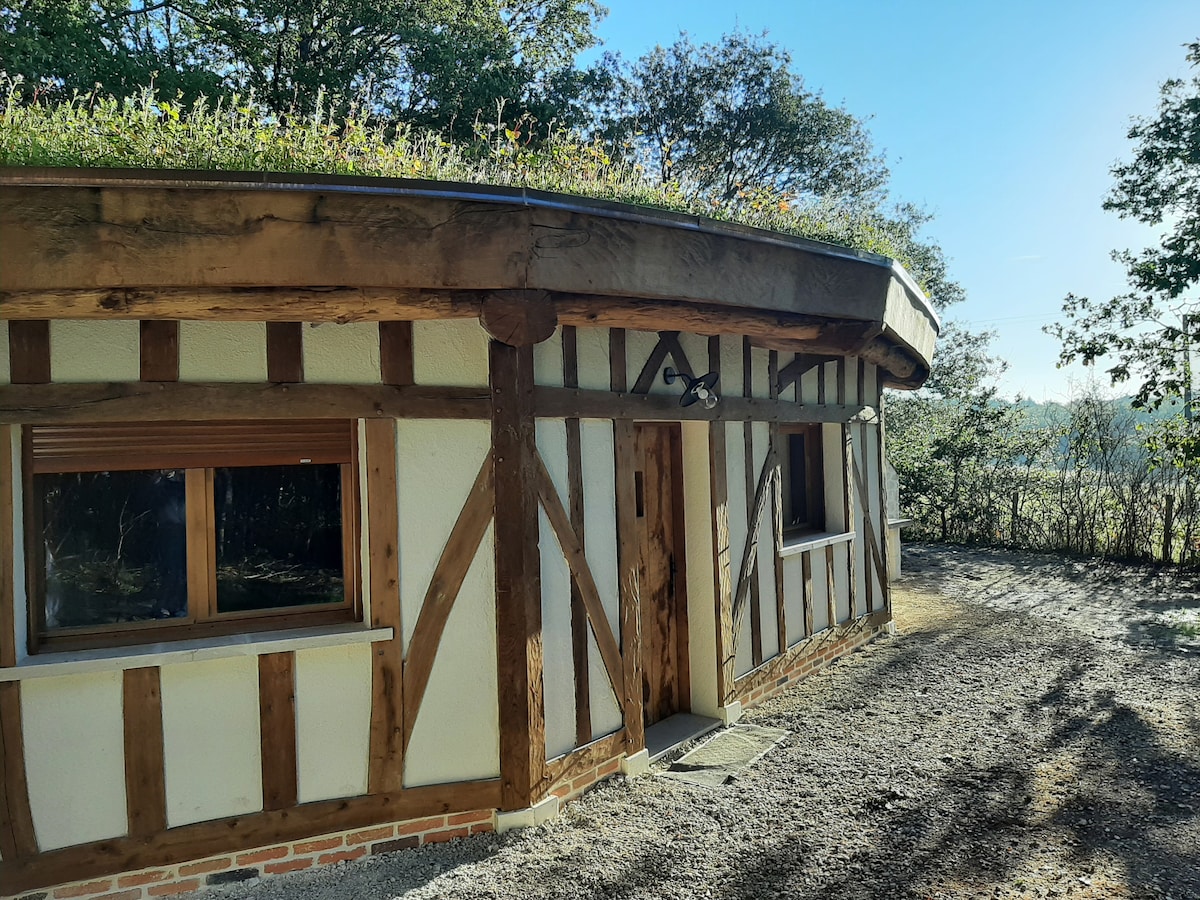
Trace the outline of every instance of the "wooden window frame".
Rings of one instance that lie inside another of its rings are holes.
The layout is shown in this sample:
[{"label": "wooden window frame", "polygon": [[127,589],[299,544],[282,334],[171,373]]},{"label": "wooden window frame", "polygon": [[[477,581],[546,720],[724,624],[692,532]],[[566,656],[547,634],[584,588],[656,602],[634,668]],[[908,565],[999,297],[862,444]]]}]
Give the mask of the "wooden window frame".
[{"label": "wooden window frame", "polygon": [[[779,428],[783,445],[780,452],[781,486],[783,501],[783,537],[785,542],[806,536],[825,532],[828,520],[825,493],[824,447],[823,428],[819,423],[784,425]],[[793,477],[790,438],[795,435],[804,435],[804,476],[807,484],[806,491],[807,505],[805,521],[797,525],[790,524],[793,518],[791,506],[791,481]]]},{"label": "wooden window frame", "polygon": [[[22,474],[29,653],[104,648],[354,622],[362,620],[362,599],[359,449],[357,420],[349,420],[349,458],[339,463],[341,478],[342,547],[344,597],[340,602],[274,609],[218,613],[216,606],[216,517],[214,484],[216,468],[239,467],[236,458],[211,466],[196,465],[195,454],[188,454],[187,465],[167,454],[157,459],[140,446],[136,465],[105,465],[103,470],[177,469],[185,473],[187,615],[174,619],[121,623],[117,626],[90,626],[66,628],[47,635],[45,627],[44,548],[41,538],[41,499],[34,487],[35,474],[98,471],[95,465],[50,462],[35,466],[31,427],[22,430]],[[235,422],[266,430],[294,424],[286,422]],[[140,426],[123,424],[134,441]],[[101,457],[98,464],[112,464],[111,457]],[[247,455],[241,465],[255,465]]]}]

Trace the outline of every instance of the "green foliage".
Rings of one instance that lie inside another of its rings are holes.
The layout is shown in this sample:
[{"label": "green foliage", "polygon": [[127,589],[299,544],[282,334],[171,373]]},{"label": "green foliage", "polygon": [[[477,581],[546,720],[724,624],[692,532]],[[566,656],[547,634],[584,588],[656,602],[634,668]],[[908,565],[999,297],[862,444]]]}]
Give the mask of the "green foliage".
[{"label": "green foliage", "polygon": [[791,59],[786,50],[760,36],[736,33],[724,36],[719,43],[696,46],[685,35],[669,48],[658,46],[631,64],[611,55],[604,60],[615,86],[602,118],[607,135],[636,148],[663,183],[678,182],[683,189],[734,204],[751,188],[833,199],[880,199],[888,170],[875,152],[862,122],[843,109],[828,106],[820,96],[805,90],[802,79],[791,71]]},{"label": "green foliage", "polygon": [[[1139,404],[1155,407],[1176,397],[1191,398],[1191,356],[1200,341],[1200,302],[1188,295],[1200,281],[1200,74],[1188,79],[1172,79],[1162,85],[1157,117],[1136,120],[1127,135],[1136,145],[1133,159],[1112,168],[1116,183],[1104,206],[1124,217],[1154,226],[1169,225],[1159,245],[1136,254],[1128,251],[1113,254],[1126,267],[1131,292],[1102,302],[1070,294],[1063,304],[1068,321],[1045,329],[1062,341],[1061,361],[1065,364],[1079,359],[1088,365],[1105,358],[1113,361],[1107,371],[1114,384],[1136,378]],[[1189,44],[1188,61],[1200,67],[1200,44]]]},{"label": "green foliage", "polygon": [[332,115],[295,115],[281,122],[255,103],[237,96],[187,105],[160,98],[151,88],[124,100],[79,96],[65,103],[23,103],[20,82],[9,82],[0,116],[0,166],[117,167],[294,172],[431,179],[529,187],[713,217],[846,246],[899,259],[937,297],[940,284],[951,297],[958,286],[946,282],[939,252],[916,237],[922,218],[892,219],[872,210],[817,202],[802,205],[764,189],[737,207],[707,201],[646,178],[640,165],[611,153],[608,144],[562,128],[540,126],[529,116],[515,122],[476,123],[472,142],[455,142],[433,132],[402,126],[390,127],[359,118],[340,119]]}]

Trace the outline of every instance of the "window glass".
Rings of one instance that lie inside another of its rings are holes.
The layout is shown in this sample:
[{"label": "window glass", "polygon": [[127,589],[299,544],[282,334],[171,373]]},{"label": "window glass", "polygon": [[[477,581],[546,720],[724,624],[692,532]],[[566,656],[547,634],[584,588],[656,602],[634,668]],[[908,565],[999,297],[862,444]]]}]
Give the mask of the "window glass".
[{"label": "window glass", "polygon": [[341,466],[332,463],[295,466],[264,466],[215,469],[216,612],[220,613],[255,611],[316,604],[341,603],[344,599]]},{"label": "window glass", "polygon": [[182,617],[187,615],[185,482],[183,470],[54,473],[35,475],[36,496],[40,497],[41,567],[45,590],[44,618],[47,631]]},{"label": "window glass", "polygon": [[785,505],[786,518],[784,524],[784,528],[795,528],[808,524],[809,517],[808,512],[809,508],[807,487],[805,433],[791,433],[786,435],[787,443],[787,501]]}]

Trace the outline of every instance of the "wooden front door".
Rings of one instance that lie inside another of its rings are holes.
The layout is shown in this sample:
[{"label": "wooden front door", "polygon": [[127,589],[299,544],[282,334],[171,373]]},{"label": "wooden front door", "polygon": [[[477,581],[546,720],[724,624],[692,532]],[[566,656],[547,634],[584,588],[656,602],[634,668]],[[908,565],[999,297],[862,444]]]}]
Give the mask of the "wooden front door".
[{"label": "wooden front door", "polygon": [[644,718],[647,726],[690,707],[687,612],[685,591],[682,462],[681,433],[678,424],[640,424],[635,426],[635,478],[641,612]]}]

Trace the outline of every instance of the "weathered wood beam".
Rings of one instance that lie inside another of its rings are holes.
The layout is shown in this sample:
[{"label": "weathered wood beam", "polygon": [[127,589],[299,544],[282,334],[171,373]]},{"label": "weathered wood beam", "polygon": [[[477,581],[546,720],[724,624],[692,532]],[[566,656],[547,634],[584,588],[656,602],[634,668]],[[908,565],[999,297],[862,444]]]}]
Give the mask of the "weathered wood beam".
[{"label": "weathered wood beam", "polygon": [[547,763],[545,776],[539,790],[539,794],[544,797],[559,784],[569,784],[576,778],[610,760],[624,755],[626,738],[624,729],[620,729],[614,733],[590,742],[553,761]]},{"label": "weathered wood beam", "polygon": [[809,371],[837,358],[829,355],[802,352],[796,354],[792,360],[779,371],[773,382],[777,393],[782,393]]},{"label": "weathered wood beam", "polygon": [[642,670],[641,583],[639,574],[641,565],[640,544],[636,516],[636,489],[635,485],[636,457],[634,423],[629,420],[614,421],[614,447],[620,625],[621,651],[623,670],[622,689],[619,698],[624,718],[627,754],[638,753],[645,745],[645,733]]},{"label": "weathered wood beam", "polygon": [[157,666],[124,670],[123,676],[123,720],[126,796],[128,833],[135,837],[150,837],[167,829],[163,726],[162,721],[160,670]]},{"label": "weathered wood beam", "polygon": [[97,384],[0,385],[0,422],[19,424],[59,424],[81,422],[184,420],[196,421],[247,418],[285,419],[296,418],[488,418],[491,400],[486,388],[455,388],[423,386],[177,382],[173,383],[114,382]]},{"label": "weathered wood beam", "polygon": [[[745,545],[738,579],[733,601],[733,633],[735,640],[740,636],[741,627],[748,601],[752,596],[752,581],[757,564],[757,546],[761,530],[761,523],[776,470],[775,458],[776,448],[770,447],[761,469],[748,513],[749,531]],[[736,655],[736,646],[729,649]]]},{"label": "weathered wood beam", "polygon": [[[863,421],[874,420],[874,410],[866,406],[802,405],[787,401],[738,397],[722,397],[717,406],[710,410],[698,404],[682,408],[674,396],[579,390],[570,388],[538,387],[534,390],[536,416],[548,418],[581,418],[624,419],[646,421],[707,421],[801,423]],[[3,412],[3,389],[0,387],[0,416]]]},{"label": "weathered wood beam", "polygon": [[139,355],[140,377],[142,381],[157,382],[173,382],[178,380],[179,372],[179,325],[177,321],[156,320],[140,321],[139,334]]},{"label": "weathered wood beam", "polygon": [[[580,747],[591,742],[593,732],[590,697],[590,683],[588,618],[583,596],[577,579],[571,578],[571,617],[572,657],[575,693],[576,743]],[[566,419],[566,440],[570,525],[581,546],[586,547],[584,495],[582,467],[582,433],[580,419]],[[566,387],[577,388],[579,383],[578,351],[576,327],[567,325],[562,328],[562,350],[563,382]]]},{"label": "weathered wood beam", "polygon": [[[733,632],[731,550],[729,519],[727,456],[726,438],[728,425],[721,420],[709,425],[710,498],[713,511],[712,534],[712,548],[714,564],[715,624],[718,699],[721,704],[729,703],[733,695],[736,667],[736,636]],[[711,336],[708,342],[709,371],[721,372],[721,336]]]},{"label": "weathered wood beam", "polygon": [[298,804],[298,779],[295,680],[295,652],[280,652],[260,655],[258,659],[262,793],[264,810],[288,809]]},{"label": "weathered wood beam", "polygon": [[531,346],[547,340],[554,334],[558,323],[554,304],[547,292],[532,290],[508,290],[490,292],[483,297],[479,315],[481,325],[492,338],[509,345],[518,347]]},{"label": "weathered wood beam", "polygon": [[415,384],[414,361],[413,325],[412,321],[381,321],[378,326],[380,347],[381,379],[383,383],[400,386],[406,386]]},{"label": "weathered wood beam", "polygon": [[402,820],[498,807],[500,799],[500,783],[497,779],[409,788],[393,792],[307,803],[289,809],[266,811],[171,828],[148,837],[122,836],[42,853],[27,859],[4,857],[0,864],[0,883],[7,893],[17,894],[57,884],[176,863],[302,839],[335,831],[360,828]]},{"label": "weathered wood beam", "polygon": [[489,343],[489,365],[492,394],[492,449],[495,462],[495,514],[496,518],[495,563],[498,678],[502,687],[499,698],[501,804],[508,811],[531,805],[543,774],[545,755],[539,533],[533,395],[534,380],[532,347],[516,348],[494,340]]},{"label": "weathered wood beam", "polygon": [[45,383],[51,380],[50,336],[49,321],[45,319],[34,319],[10,323],[8,331],[10,380],[15,384],[30,384]]},{"label": "weathered wood beam", "polygon": [[[3,858],[2,866],[10,860],[20,861],[36,854],[38,848],[31,813],[25,761],[20,694],[20,682],[0,682],[0,854]],[[0,883],[8,885],[7,879],[0,879]]]},{"label": "weathered wood beam", "polygon": [[304,381],[302,322],[267,322],[266,329],[267,380],[273,382],[299,383]]}]

